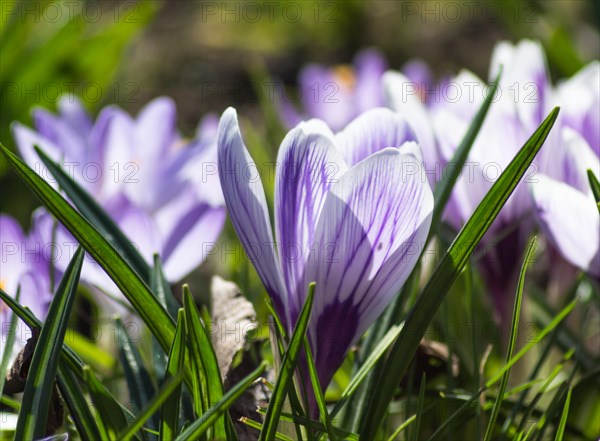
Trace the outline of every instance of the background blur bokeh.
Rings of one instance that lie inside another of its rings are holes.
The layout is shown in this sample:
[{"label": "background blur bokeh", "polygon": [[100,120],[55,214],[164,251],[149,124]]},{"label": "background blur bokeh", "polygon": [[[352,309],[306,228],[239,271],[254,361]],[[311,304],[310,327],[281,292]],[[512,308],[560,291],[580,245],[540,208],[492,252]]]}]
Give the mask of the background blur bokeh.
[{"label": "background blur bokeh", "polygon": [[[229,105],[240,106],[247,115],[257,114],[256,126],[261,124],[257,111],[260,97],[269,93],[265,73],[278,82],[293,85],[300,67],[309,62],[329,64],[348,63],[360,48],[379,47],[394,69],[415,57],[425,60],[438,76],[465,67],[485,78],[493,45],[501,39],[537,38],[543,43],[554,80],[573,73],[587,61],[598,57],[600,46],[598,28],[600,14],[599,3],[591,0],[513,1],[254,1],[95,1],[2,1],[0,27],[0,71],[1,83],[0,140],[13,147],[9,126],[16,119],[30,124],[30,107],[41,106],[54,109],[60,94],[73,92],[82,98],[92,113],[108,103],[115,103],[134,113],[153,97],[164,95],[172,96],[177,103],[180,129],[190,136],[201,116],[208,112],[221,112]],[[26,225],[36,201],[2,166],[0,210],[15,215]]]}]

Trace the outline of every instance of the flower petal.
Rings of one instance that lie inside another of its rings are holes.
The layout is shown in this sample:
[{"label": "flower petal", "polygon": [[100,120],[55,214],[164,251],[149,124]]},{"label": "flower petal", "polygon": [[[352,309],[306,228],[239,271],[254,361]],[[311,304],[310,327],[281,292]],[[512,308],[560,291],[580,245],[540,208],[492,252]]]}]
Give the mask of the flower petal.
[{"label": "flower petal", "polygon": [[177,223],[171,234],[167,237],[163,249],[164,271],[168,280],[175,282],[180,280],[203,262],[213,251],[217,245],[216,241],[225,222],[225,207],[214,207],[205,203],[197,203],[183,216],[179,218]]},{"label": "flower petal", "polygon": [[591,195],[587,195],[564,183],[552,179],[540,174],[537,178],[538,182],[530,185],[542,227],[566,259],[576,266],[595,275],[600,277],[600,257],[599,253],[600,241],[600,220],[596,205]]},{"label": "flower petal", "polygon": [[240,131],[235,109],[229,107],[223,114],[219,125],[218,144],[218,162],[220,182],[230,218],[244,248],[280,314],[287,309],[287,297],[285,293],[279,258],[276,251],[272,232],[264,190],[256,165],[250,156],[243,142]]},{"label": "flower petal", "polygon": [[28,271],[26,248],[26,239],[23,230],[17,221],[12,217],[5,215],[0,215],[0,275],[0,286],[10,295],[15,295],[20,277]]},{"label": "flower petal", "polygon": [[288,133],[281,145],[278,153],[275,192],[275,216],[276,236],[280,246],[280,254],[284,278],[290,297],[297,293],[297,285],[301,280],[312,243],[318,219],[325,200],[325,196],[333,183],[337,182],[347,169],[346,163],[330,138],[322,134],[322,127],[316,124],[313,119],[313,123],[303,123]]},{"label": "flower petal", "polygon": [[[415,134],[419,145],[423,152],[423,157],[428,168],[433,170],[438,159],[436,143],[430,119],[427,111],[421,100],[419,91],[415,84],[399,72],[389,71],[383,75],[383,80],[387,103],[390,108],[404,117],[408,122]],[[434,183],[434,178],[428,174],[431,183]]]},{"label": "flower petal", "polygon": [[385,108],[377,108],[368,111],[356,118],[343,130],[336,135],[336,144],[340,149],[347,163],[352,166],[374,153],[387,147],[399,147],[406,142],[416,140],[416,136],[404,118],[400,115]]},{"label": "flower petal", "polygon": [[[333,186],[328,194],[318,224],[309,259],[313,262],[304,277],[304,288],[312,281],[316,282],[315,301],[310,331],[310,336],[323,385],[327,384],[349,347],[369,326],[398,292],[416,263],[428,234],[433,206],[433,198],[420,159],[412,153],[404,153],[418,148],[413,142],[400,149],[388,148],[374,154],[351,169]],[[300,290],[301,299],[305,297],[305,290]]]}]

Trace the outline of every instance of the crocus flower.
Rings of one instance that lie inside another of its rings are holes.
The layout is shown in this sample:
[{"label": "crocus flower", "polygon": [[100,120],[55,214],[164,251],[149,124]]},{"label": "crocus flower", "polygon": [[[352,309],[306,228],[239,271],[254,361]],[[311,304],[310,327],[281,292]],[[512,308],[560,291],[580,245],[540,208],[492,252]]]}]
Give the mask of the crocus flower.
[{"label": "crocus flower", "polygon": [[[455,185],[445,213],[445,220],[457,229],[466,222],[497,179],[550,110],[549,92],[550,85],[543,51],[539,43],[526,40],[515,46],[505,42],[499,43],[493,53],[489,80],[495,79],[500,65],[504,66],[498,91],[467,159],[467,163]],[[513,287],[523,246],[534,225],[533,207],[526,185],[519,184],[482,241],[481,249],[484,255],[480,265],[501,320],[506,319],[511,305]],[[446,99],[431,108],[430,114],[437,141],[438,160],[443,168],[449,164],[461,141],[486,96],[487,85],[475,75],[467,71],[463,71],[447,84]],[[523,182],[529,182],[542,170],[553,176],[559,171],[553,161],[559,148],[556,131],[552,131],[524,178]]]},{"label": "crocus flower", "polygon": [[[17,221],[8,215],[0,214],[0,288],[8,294],[15,297],[20,286],[19,303],[29,308],[40,320],[44,320],[47,314],[52,297],[50,289],[50,265],[51,249],[50,244],[42,241],[37,233],[37,218],[34,214],[33,225],[30,232],[26,235]],[[0,300],[0,353],[3,355],[9,332],[15,332],[15,337],[11,359],[12,361],[23,347],[31,336],[31,331],[22,321],[18,320],[16,329],[10,329],[10,323],[13,312]]]},{"label": "crocus flower", "polygon": [[557,248],[563,257],[572,264],[596,277],[600,277],[600,215],[587,179],[586,170],[590,169],[598,176],[600,172],[600,158],[592,150],[585,139],[571,129],[565,128],[562,134],[566,152],[563,164],[565,173],[562,181],[540,174],[530,186],[542,229]]},{"label": "crocus flower", "polygon": [[288,133],[279,148],[275,181],[275,241],[272,232],[263,186],[256,167],[243,142],[235,110],[229,107],[221,118],[218,139],[219,176],[230,218],[242,243],[288,331],[293,329],[305,300],[309,283],[316,282],[313,311],[308,334],[321,384],[326,387],[350,347],[379,315],[397,293],[415,266],[428,233],[433,205],[433,196],[421,165],[420,150],[410,129],[401,117],[386,109],[374,109],[358,117],[341,132],[334,135],[325,122],[316,119],[301,123]]},{"label": "crocus flower", "polygon": [[365,49],[357,54],[354,59],[352,65],[340,65],[333,67],[328,67],[317,64],[309,64],[301,70],[298,81],[299,85],[299,95],[303,110],[299,115],[287,100],[282,100],[282,112],[285,121],[290,128],[306,118],[318,118],[324,121],[334,130],[340,130],[356,117],[367,110],[385,105],[381,82],[381,78],[387,66],[386,62],[382,54],[374,49]]},{"label": "crocus flower", "polygon": [[[202,262],[217,238],[224,223],[225,212],[216,169],[216,132],[209,119],[202,126],[211,136],[201,133],[191,142],[182,139],[176,129],[176,113],[173,101],[167,98],[156,99],[141,110],[136,119],[115,106],[109,106],[101,111],[97,120],[93,122],[78,101],[72,98],[60,100],[58,116],[40,108],[34,112],[35,131],[19,124],[14,125],[14,135],[23,158],[46,179],[52,180],[49,172],[41,167],[33,146],[38,145],[53,159],[61,162],[74,179],[82,185],[106,210],[138,248],[143,257],[151,264],[154,252],[161,255],[166,276],[170,282],[177,282]],[[112,294],[119,291],[99,267],[86,262],[81,277]],[[67,243],[74,240],[62,229],[56,236]],[[58,261],[56,266],[65,267],[68,261],[66,257]],[[194,174],[189,169],[189,164],[195,164]]]}]

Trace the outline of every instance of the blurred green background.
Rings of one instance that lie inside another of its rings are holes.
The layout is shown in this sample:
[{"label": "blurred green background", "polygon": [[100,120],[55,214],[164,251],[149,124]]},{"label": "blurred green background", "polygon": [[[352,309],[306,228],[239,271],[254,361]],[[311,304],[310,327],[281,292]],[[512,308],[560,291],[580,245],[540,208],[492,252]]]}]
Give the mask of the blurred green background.
[{"label": "blurred green background", "polygon": [[[13,147],[9,126],[15,120],[30,124],[30,112],[33,105],[54,109],[60,94],[73,92],[82,98],[93,115],[103,105],[115,103],[134,113],[153,97],[166,94],[177,102],[180,130],[191,136],[200,117],[207,112],[220,112],[230,105],[241,107],[261,134],[259,98],[266,93],[257,80],[257,72],[267,72],[278,81],[293,85],[300,68],[309,61],[330,64],[350,62],[355,52],[364,47],[377,47],[385,54],[391,67],[400,68],[409,58],[423,58],[438,76],[465,67],[485,78],[493,45],[501,39],[535,38],[541,40],[547,52],[553,80],[572,74],[586,62],[599,56],[599,2],[591,0],[439,2],[433,1],[198,1],[64,1],[3,1],[1,5],[0,36],[0,74],[1,82],[0,141]],[[0,167],[1,197],[0,210],[16,216],[26,225],[36,202],[2,163]]]}]

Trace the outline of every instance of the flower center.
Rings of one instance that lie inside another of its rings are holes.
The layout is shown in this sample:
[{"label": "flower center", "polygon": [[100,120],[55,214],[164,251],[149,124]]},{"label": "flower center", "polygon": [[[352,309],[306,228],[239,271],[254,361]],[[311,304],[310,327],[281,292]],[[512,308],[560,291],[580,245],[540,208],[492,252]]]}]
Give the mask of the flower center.
[{"label": "flower center", "polygon": [[349,89],[353,89],[356,83],[356,77],[354,72],[351,66],[347,65],[340,65],[333,68],[334,76],[338,84],[342,87]]}]

